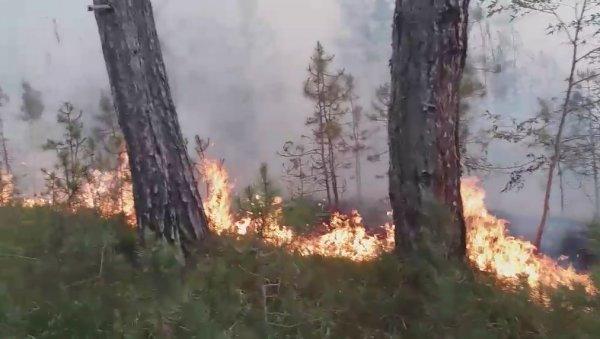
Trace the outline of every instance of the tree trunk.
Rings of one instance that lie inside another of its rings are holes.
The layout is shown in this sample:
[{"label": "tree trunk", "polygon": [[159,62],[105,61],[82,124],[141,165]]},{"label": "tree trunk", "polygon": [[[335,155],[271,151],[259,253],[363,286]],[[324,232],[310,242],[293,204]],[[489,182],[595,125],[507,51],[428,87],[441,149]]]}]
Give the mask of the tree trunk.
[{"label": "tree trunk", "polygon": [[[391,61],[392,85],[392,95],[389,116],[390,159],[389,182],[390,198],[393,210],[396,242],[398,249],[409,253],[424,247],[427,233],[434,231],[443,236],[442,243],[434,244],[442,249],[445,255],[464,256],[466,249],[466,233],[460,192],[459,97],[458,93],[467,50],[467,25],[469,0],[396,0],[393,33],[393,53]],[[432,207],[439,203],[449,210],[452,219],[443,223],[442,233],[435,231],[431,222]]]},{"label": "tree trunk", "polygon": [[94,5],[110,4],[112,9],[96,9],[95,14],[118,118],[128,149],[137,221],[140,229],[149,228],[172,243],[179,241],[185,255],[189,255],[195,244],[208,235],[208,225],[191,163],[182,135],[171,94],[155,24],[150,0],[94,0]]},{"label": "tree trunk", "polygon": [[564,175],[560,161],[557,163],[558,171],[559,183],[560,195],[560,199],[561,213],[564,212],[565,208],[565,198],[564,179]]},{"label": "tree trunk", "polygon": [[594,221],[598,221],[600,214],[600,186],[598,166],[597,148],[594,135],[595,131],[592,129],[590,129],[590,134],[592,154],[592,168],[594,187]]},{"label": "tree trunk", "polygon": [[1,148],[2,146],[2,157],[4,164],[4,170],[5,170],[7,174],[12,174],[12,170],[10,165],[10,161],[8,153],[7,144],[7,140],[4,133],[4,127],[3,120],[0,116],[0,140],[2,143]]},{"label": "tree trunk", "polygon": [[337,211],[339,207],[339,188],[337,180],[336,163],[334,144],[334,142],[328,133],[327,139],[329,167],[330,178],[331,180],[331,185],[333,196],[333,206],[330,205],[330,211]]},{"label": "tree trunk", "polygon": [[562,136],[566,123],[566,119],[570,111],[570,104],[575,85],[575,79],[577,75],[577,66],[580,60],[579,52],[580,36],[582,29],[582,24],[587,8],[587,0],[584,1],[575,24],[575,30],[574,37],[570,39],[572,48],[571,53],[571,60],[570,71],[567,83],[567,89],[562,107],[561,116],[557,132],[554,139],[553,155],[550,161],[547,178],[543,203],[543,207],[541,219],[536,234],[534,245],[538,252],[541,248],[542,239],[547,220],[548,215],[550,208],[550,199],[552,190],[554,175],[557,165],[559,165],[562,148]]}]

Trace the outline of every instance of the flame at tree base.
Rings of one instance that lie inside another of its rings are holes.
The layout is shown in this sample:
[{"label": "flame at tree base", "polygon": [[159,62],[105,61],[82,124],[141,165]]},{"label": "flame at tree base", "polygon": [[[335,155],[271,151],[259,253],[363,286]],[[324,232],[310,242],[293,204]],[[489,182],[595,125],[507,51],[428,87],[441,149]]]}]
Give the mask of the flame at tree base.
[{"label": "flame at tree base", "polygon": [[[388,224],[382,226],[384,236],[378,236],[369,232],[357,211],[353,211],[350,216],[334,213],[327,224],[321,225],[324,232],[316,236],[300,236],[289,227],[281,225],[283,207],[281,197],[274,198],[268,215],[256,216],[246,214],[236,219],[231,213],[231,188],[226,171],[219,162],[205,159],[198,165],[197,170],[207,186],[207,197],[203,203],[212,231],[217,234],[230,234],[242,236],[252,233],[260,235],[266,243],[283,247],[302,256],[315,255],[344,258],[359,262],[375,259],[382,254],[393,250],[395,244],[393,226]],[[485,193],[478,185],[477,179],[467,178],[462,180],[461,188],[467,231],[467,252],[470,260],[476,268],[495,275],[504,281],[518,282],[522,276],[534,290],[541,286],[573,288],[577,285],[583,285],[588,293],[595,294],[596,289],[589,275],[579,274],[572,268],[562,268],[549,257],[535,254],[535,248],[530,242],[509,236],[506,229],[507,222],[490,214],[484,204]],[[135,217],[131,184],[122,178],[128,177],[127,158],[125,153],[121,158],[121,165],[116,173],[96,171],[92,173],[92,180],[83,187],[80,207],[97,209],[104,218],[123,213],[131,226],[135,228]],[[38,197],[24,200],[25,207],[51,204],[51,199]],[[4,184],[6,192],[12,192],[12,186]],[[109,195],[118,191],[117,197]]]},{"label": "flame at tree base", "polygon": [[[362,223],[360,215],[355,210],[349,217],[335,212],[328,225],[322,225],[329,231],[317,237],[305,237],[297,235],[289,228],[279,224],[279,218],[271,218],[267,225],[258,225],[258,220],[247,215],[235,223],[230,213],[229,202],[230,188],[226,171],[216,162],[206,161],[203,166],[204,179],[212,188],[205,203],[209,219],[216,222],[211,222],[212,230],[219,234],[228,233],[242,235],[260,230],[266,242],[285,247],[301,255],[316,255],[346,258],[356,261],[372,260],[385,252],[391,251],[395,246],[393,226],[388,224],[382,226],[386,236],[380,237],[370,234]],[[596,289],[590,277],[585,274],[578,274],[572,267],[566,268],[561,267],[549,257],[535,254],[535,248],[530,242],[509,236],[506,227],[507,222],[490,214],[484,204],[485,193],[478,185],[477,178],[464,178],[461,183],[461,188],[467,232],[467,250],[468,256],[473,265],[482,271],[491,273],[503,280],[516,283],[523,275],[531,287],[536,289],[542,286],[556,287],[565,286],[572,289],[577,285],[583,285],[588,293],[595,294]],[[281,212],[281,198],[276,198],[273,203]]]}]

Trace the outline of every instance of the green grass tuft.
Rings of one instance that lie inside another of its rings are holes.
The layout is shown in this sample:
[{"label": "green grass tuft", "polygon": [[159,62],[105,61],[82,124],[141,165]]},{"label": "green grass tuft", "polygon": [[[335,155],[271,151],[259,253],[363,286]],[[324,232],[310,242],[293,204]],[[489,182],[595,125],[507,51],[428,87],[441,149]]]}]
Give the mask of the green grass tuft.
[{"label": "green grass tuft", "polygon": [[407,262],[391,255],[384,256],[373,262],[358,264],[347,260],[318,257],[300,257],[263,244],[253,237],[237,240],[224,237],[209,239],[196,268],[186,268],[175,248],[150,240],[143,249],[138,246],[135,233],[118,220],[101,220],[91,212],[68,216],[45,208],[25,209],[14,207],[0,209],[0,338],[7,338],[261,338],[600,338],[598,300],[589,298],[581,292],[556,291],[552,296],[552,308],[548,309],[527,300],[529,292],[524,286],[509,292],[501,290],[494,278],[473,271],[462,263],[451,263],[438,270],[417,259]]}]

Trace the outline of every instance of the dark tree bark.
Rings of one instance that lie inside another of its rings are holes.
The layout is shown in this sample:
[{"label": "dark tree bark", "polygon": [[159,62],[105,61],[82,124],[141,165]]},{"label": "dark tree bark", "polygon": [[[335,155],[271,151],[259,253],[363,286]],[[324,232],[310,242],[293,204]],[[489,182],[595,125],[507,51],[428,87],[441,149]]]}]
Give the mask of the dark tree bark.
[{"label": "dark tree bark", "polygon": [[[389,189],[394,218],[396,243],[399,251],[413,252],[423,246],[428,234],[441,234],[444,238],[435,246],[443,247],[444,255],[464,256],[466,249],[466,232],[460,192],[460,179],[461,173],[459,139],[459,88],[466,57],[467,43],[467,24],[469,0],[397,0],[393,23],[393,53],[391,61],[392,95],[389,116],[390,169],[389,174]],[[433,207],[440,204],[450,211],[451,220],[443,224],[442,230],[432,230]]]},{"label": "dark tree bark", "polygon": [[[150,0],[94,0],[96,18],[118,118],[128,149],[137,219],[140,231],[147,227],[164,237],[171,243],[179,241],[187,257],[196,244],[208,234],[208,226],[192,165],[182,135],[171,94],[155,24]],[[98,8],[108,3],[112,9]]]}]

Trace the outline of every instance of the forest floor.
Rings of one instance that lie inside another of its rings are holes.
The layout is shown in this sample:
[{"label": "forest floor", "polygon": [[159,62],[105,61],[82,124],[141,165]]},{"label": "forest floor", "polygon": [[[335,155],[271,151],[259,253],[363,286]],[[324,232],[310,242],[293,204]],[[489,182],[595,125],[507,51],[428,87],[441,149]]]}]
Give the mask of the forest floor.
[{"label": "forest floor", "polygon": [[91,211],[68,215],[43,208],[6,207],[0,210],[0,338],[257,338],[600,338],[600,298],[587,296],[583,291],[554,290],[537,292],[546,294],[550,300],[545,304],[533,300],[536,293],[522,286],[509,288],[489,275],[479,273],[460,263],[437,265],[415,258],[405,261],[389,254],[368,263],[357,263],[340,259],[298,256],[263,244],[259,239],[249,237],[239,240],[223,237],[208,239],[205,249],[194,268],[184,267],[174,247],[150,240],[143,249],[136,241],[136,233],[118,219],[102,220]]}]

